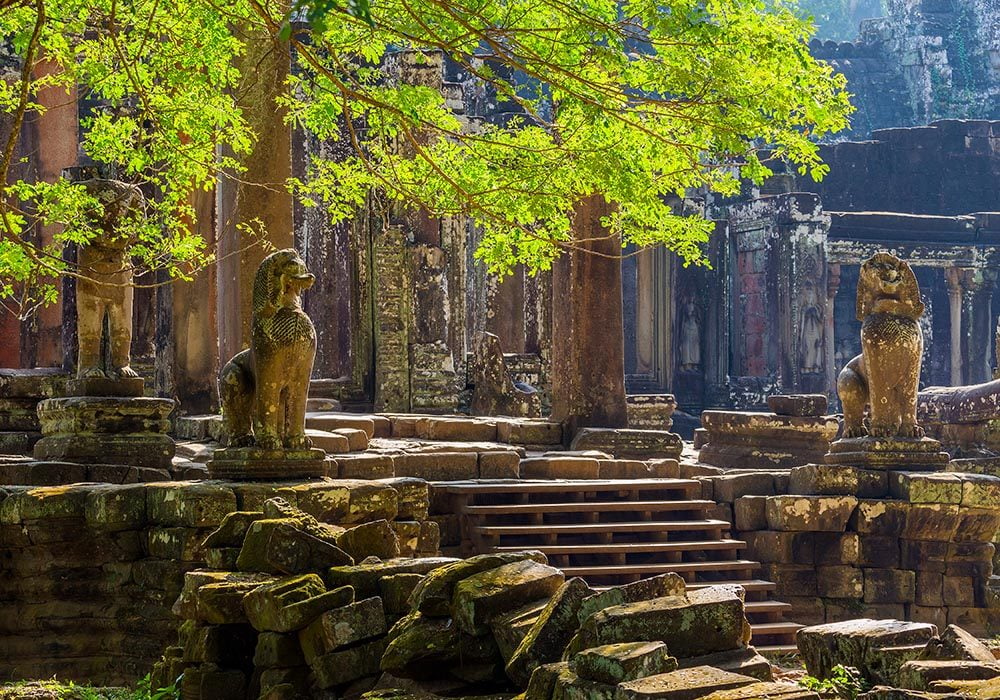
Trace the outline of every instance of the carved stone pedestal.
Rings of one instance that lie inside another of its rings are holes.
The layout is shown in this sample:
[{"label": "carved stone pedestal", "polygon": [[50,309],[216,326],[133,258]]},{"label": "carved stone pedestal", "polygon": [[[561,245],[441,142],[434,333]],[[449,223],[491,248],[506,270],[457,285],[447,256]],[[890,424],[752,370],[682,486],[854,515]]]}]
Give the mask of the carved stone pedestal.
[{"label": "carved stone pedestal", "polygon": [[0,369],[0,454],[11,454],[30,455],[34,444],[42,437],[36,408],[39,401],[52,396],[63,395],[65,382],[68,376],[60,370],[46,368],[29,370],[15,369]]},{"label": "carved stone pedestal", "polygon": [[315,448],[294,450],[280,449],[271,450],[254,447],[238,447],[217,450],[207,465],[210,477],[219,479],[244,480],[297,479],[315,477],[321,477],[326,474],[325,453],[322,449]]},{"label": "carved stone pedestal", "polygon": [[169,416],[175,406],[171,399],[119,396],[75,396],[47,399],[38,404],[38,415],[43,436],[34,447],[34,455],[37,460],[55,460],[88,464],[106,464],[169,469],[175,450],[174,442],[167,434],[170,428]]},{"label": "carved stone pedestal", "polygon": [[683,448],[683,441],[679,435],[666,431],[627,429],[584,428],[578,431],[569,448],[574,451],[597,450],[613,455],[616,459],[631,459],[640,460],[666,458],[679,459]]},{"label": "carved stone pedestal", "polygon": [[867,436],[869,437],[841,439],[831,443],[829,452],[824,456],[824,463],[832,465],[843,465],[869,469],[920,471],[944,470],[949,460],[949,455],[941,450],[941,442],[930,438],[907,438],[899,437],[883,438]]}]

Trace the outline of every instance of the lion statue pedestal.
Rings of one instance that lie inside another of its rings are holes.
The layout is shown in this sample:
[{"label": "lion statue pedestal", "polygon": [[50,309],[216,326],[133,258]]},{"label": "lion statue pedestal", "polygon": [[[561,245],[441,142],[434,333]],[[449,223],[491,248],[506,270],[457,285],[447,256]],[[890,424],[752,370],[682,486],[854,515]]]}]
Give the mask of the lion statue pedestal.
[{"label": "lion statue pedestal", "polygon": [[935,470],[943,467],[950,460],[938,441],[925,437],[915,415],[923,347],[923,340],[919,320],[924,310],[915,276],[908,264],[891,254],[879,252],[861,266],[857,296],[857,317],[862,323],[861,335],[862,353],[850,361],[840,373],[837,386],[844,413],[843,438],[832,443],[824,459],[825,463],[869,469]]},{"label": "lion statue pedestal", "polygon": [[213,478],[240,479],[284,479],[318,477],[326,475],[325,451],[313,447],[305,432],[305,416],[309,385],[316,348],[316,329],[301,307],[301,293],[312,285],[314,279],[295,249],[284,249],[271,254],[261,264],[256,273],[253,290],[253,311],[250,347],[234,356],[220,372],[219,386],[227,447],[216,451],[206,467]]}]

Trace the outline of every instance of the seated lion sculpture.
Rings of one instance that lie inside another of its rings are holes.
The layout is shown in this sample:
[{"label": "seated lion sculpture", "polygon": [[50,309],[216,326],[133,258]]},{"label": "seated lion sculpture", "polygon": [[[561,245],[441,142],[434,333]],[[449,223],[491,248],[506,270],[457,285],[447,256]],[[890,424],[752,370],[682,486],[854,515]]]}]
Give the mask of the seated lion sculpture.
[{"label": "seated lion sculpture", "polygon": [[[850,361],[839,374],[837,387],[844,414],[844,439],[864,436],[922,438],[924,433],[917,423],[916,407],[923,346],[922,332],[918,320],[924,310],[914,272],[906,263],[891,254],[879,252],[861,266],[857,296],[857,317],[862,323],[861,335],[862,353]],[[870,420],[866,423],[864,416],[866,404],[870,409]]]},{"label": "seated lion sculpture", "polygon": [[221,371],[219,385],[223,414],[230,447],[255,446],[264,449],[306,449],[312,445],[305,433],[305,413],[310,379],[316,348],[316,329],[301,307],[300,294],[314,283],[314,278],[295,249],[284,249],[271,254],[259,266],[253,285],[251,346],[234,356]]}]

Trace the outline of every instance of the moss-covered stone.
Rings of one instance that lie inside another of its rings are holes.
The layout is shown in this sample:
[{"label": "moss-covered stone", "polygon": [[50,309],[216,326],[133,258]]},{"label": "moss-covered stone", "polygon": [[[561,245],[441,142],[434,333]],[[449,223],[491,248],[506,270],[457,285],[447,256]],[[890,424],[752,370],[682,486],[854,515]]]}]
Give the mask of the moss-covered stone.
[{"label": "moss-covered stone", "polygon": [[301,629],[328,610],[350,604],[354,599],[354,591],[349,586],[328,591],[319,576],[312,574],[305,575],[283,578],[271,583],[260,586],[245,596],[243,603],[249,623],[259,631],[289,632]]},{"label": "moss-covered stone", "polygon": [[585,650],[577,654],[570,662],[570,667],[579,677],[589,680],[614,685],[627,681],[676,670],[678,666],[677,660],[669,655],[666,645],[662,642],[633,642],[607,645]]},{"label": "moss-covered stone", "polygon": [[632,583],[610,587],[585,599],[580,606],[578,613],[579,621],[583,622],[597,611],[613,606],[661,597],[680,595],[685,594],[685,583],[681,577],[673,573],[667,573],[639,580]]},{"label": "moss-covered stone", "polygon": [[615,700],[693,700],[714,692],[746,686],[756,683],[756,679],[707,666],[699,666],[656,675],[619,684]]},{"label": "moss-covered stone", "polygon": [[386,634],[386,620],[381,598],[373,597],[326,611],[299,632],[299,641],[307,662],[311,664],[318,657],[364,640],[380,636]]},{"label": "moss-covered stone", "polygon": [[333,652],[316,658],[309,664],[317,687],[321,689],[326,689],[353,681],[363,677],[375,675],[380,672],[380,665],[386,646],[385,638],[363,643],[357,646]]},{"label": "moss-covered stone", "polygon": [[458,627],[468,634],[477,635],[489,632],[489,622],[499,615],[517,607],[525,601],[551,596],[562,585],[564,578],[561,570],[528,559],[484,571],[459,581],[455,586],[452,604],[452,615]]},{"label": "moss-covered stone", "polygon": [[328,567],[354,564],[354,559],[336,545],[313,536],[302,528],[301,521],[291,518],[257,520],[250,524],[237,563],[237,569],[244,571],[259,571],[271,573],[293,574],[326,570]]},{"label": "moss-covered stone", "polygon": [[462,560],[455,560],[430,572],[414,591],[410,602],[413,608],[428,616],[450,616],[451,606],[455,586],[458,582],[482,572],[508,564],[531,559],[542,564],[547,564],[547,558],[541,552],[533,551],[478,555]]},{"label": "moss-covered stone", "polygon": [[265,517],[262,511],[235,511],[225,515],[217,529],[211,532],[204,542],[205,546],[210,548],[233,547],[241,547],[252,523]]},{"label": "moss-covered stone", "polygon": [[389,641],[381,665],[383,671],[397,677],[420,679],[448,677],[450,670],[463,665],[476,665],[482,663],[495,663],[501,661],[497,645],[491,636],[476,637],[464,634],[449,618],[427,617],[418,612],[413,612],[394,624],[387,637]]},{"label": "moss-covered stone", "polygon": [[354,560],[359,561],[371,556],[381,559],[391,559],[399,556],[400,549],[397,535],[388,521],[381,519],[359,525],[346,530],[337,537],[337,546],[349,554]]},{"label": "moss-covered stone", "polygon": [[338,566],[329,568],[324,578],[328,585],[332,587],[351,585],[359,597],[368,597],[379,594],[379,580],[384,577],[404,573],[426,574],[438,568],[459,561],[454,558],[447,557],[418,558],[403,558],[381,561],[374,559],[361,561],[351,566]]},{"label": "moss-covered stone", "polygon": [[509,659],[506,668],[507,675],[521,687],[526,687],[533,670],[540,665],[559,661],[563,651],[579,627],[578,614],[584,599],[594,593],[583,579],[573,578],[562,585],[550,599],[539,615],[536,621]]}]

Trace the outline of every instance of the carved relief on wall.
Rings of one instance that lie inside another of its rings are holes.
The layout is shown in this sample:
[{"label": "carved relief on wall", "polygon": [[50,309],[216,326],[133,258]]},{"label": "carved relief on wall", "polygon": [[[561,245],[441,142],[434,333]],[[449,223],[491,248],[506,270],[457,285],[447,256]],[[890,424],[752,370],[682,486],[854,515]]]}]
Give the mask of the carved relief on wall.
[{"label": "carved relief on wall", "polygon": [[678,355],[680,372],[700,372],[702,362],[701,351],[701,322],[698,308],[693,295],[688,295],[682,303],[680,313],[680,325]]}]

